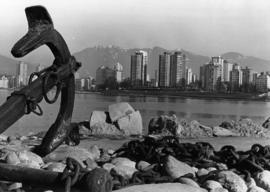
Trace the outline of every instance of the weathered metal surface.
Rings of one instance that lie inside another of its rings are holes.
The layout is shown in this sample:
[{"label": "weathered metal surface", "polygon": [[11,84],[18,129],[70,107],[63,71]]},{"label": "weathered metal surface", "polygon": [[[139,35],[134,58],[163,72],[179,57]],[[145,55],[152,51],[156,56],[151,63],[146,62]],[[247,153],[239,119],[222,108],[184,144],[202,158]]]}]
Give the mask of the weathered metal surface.
[{"label": "weathered metal surface", "polygon": [[[54,28],[52,20],[49,14],[45,8],[41,6],[33,6],[25,9],[29,28],[27,34],[20,39],[14,46],[10,52],[16,57],[22,57],[34,50],[43,45],[47,45],[54,55],[55,59],[52,65],[39,73],[37,79],[29,82],[29,85],[16,92],[12,93],[8,99],[0,108],[0,133],[6,130],[11,125],[24,115],[34,111],[38,113],[37,108],[39,108],[38,104],[46,95],[49,90],[55,86],[57,86],[58,91],[61,91],[61,101],[59,113],[54,123],[52,124],[43,140],[41,145],[35,148],[34,152],[42,156],[44,156],[52,151],[62,143],[71,130],[71,126],[70,126],[74,103],[75,91],[75,87],[74,72],[80,67],[80,63],[76,62],[75,58],[71,56],[68,48],[62,36]],[[53,103],[53,101],[49,102],[47,98],[47,102]]]},{"label": "weathered metal surface", "polygon": [[0,163],[0,176],[1,180],[5,181],[20,182],[27,184],[29,184],[39,186],[47,186],[64,185],[64,181],[61,181],[62,173],[58,172],[54,172],[45,170],[36,169],[32,168],[22,167],[14,165],[10,165],[2,163]]}]

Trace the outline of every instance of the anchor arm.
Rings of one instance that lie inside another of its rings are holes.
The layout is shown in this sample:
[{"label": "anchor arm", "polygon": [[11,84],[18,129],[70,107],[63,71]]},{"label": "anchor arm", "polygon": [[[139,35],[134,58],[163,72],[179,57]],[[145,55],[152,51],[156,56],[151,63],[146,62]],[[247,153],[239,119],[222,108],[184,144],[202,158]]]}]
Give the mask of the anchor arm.
[{"label": "anchor arm", "polygon": [[[33,6],[25,9],[29,27],[27,34],[20,39],[14,46],[10,52],[16,57],[22,57],[41,46],[46,45],[50,48],[55,58],[52,66],[47,68],[38,78],[22,89],[20,91],[12,93],[8,100],[0,108],[0,131],[1,133],[25,114],[25,109],[29,107],[29,102],[35,102],[30,104],[37,106],[37,103],[41,101],[43,97],[47,98],[46,93],[52,88],[57,85],[57,91],[61,92],[61,100],[59,112],[55,122],[51,125],[40,146],[36,147],[33,151],[40,155],[44,156],[58,147],[65,139],[71,130],[71,126],[70,126],[74,103],[75,93],[75,85],[74,72],[77,71],[80,65],[71,55],[64,39],[54,28],[52,20],[49,14],[45,8],[41,6]],[[50,103],[54,103],[47,100],[46,101]]]}]

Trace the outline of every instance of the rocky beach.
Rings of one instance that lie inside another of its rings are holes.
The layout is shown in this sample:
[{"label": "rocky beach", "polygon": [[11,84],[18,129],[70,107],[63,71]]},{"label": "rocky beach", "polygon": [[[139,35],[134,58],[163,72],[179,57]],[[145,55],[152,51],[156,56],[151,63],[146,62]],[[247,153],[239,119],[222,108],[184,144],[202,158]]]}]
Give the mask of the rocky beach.
[{"label": "rocky beach", "polygon": [[[148,192],[155,191],[182,192],[186,191],[237,192],[259,192],[270,191],[270,170],[269,123],[267,119],[261,126],[250,119],[242,119],[238,121],[224,122],[212,127],[206,126],[195,120],[188,122],[183,119],[179,119],[174,115],[169,116],[165,115],[154,117],[150,120],[147,133],[143,133],[142,119],[140,113],[127,103],[117,103],[109,106],[107,111],[93,111],[89,121],[73,123],[74,129],[65,143],[48,155],[41,157],[32,152],[33,148],[41,143],[45,132],[33,133],[26,135],[16,135],[10,136],[0,135],[1,164],[9,166],[44,171],[55,176],[65,173],[70,166],[70,162],[79,167],[82,175],[87,175],[90,191],[119,191],[123,192],[140,191]],[[40,191],[44,192],[55,191],[63,191],[67,178],[61,178],[58,184],[50,185],[48,181],[43,184],[30,182],[22,179],[16,182],[12,180],[0,182],[2,191]],[[83,185],[79,183],[71,187],[71,191],[86,191]],[[10,179],[10,173],[5,177]],[[15,168],[13,174],[17,174]],[[0,173],[3,179],[4,173]]]}]

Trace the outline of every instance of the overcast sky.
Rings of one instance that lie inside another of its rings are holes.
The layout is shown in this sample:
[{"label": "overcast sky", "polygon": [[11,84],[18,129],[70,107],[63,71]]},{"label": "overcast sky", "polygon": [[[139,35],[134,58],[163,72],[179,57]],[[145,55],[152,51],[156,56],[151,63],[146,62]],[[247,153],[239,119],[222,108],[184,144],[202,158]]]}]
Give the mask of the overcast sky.
[{"label": "overcast sky", "polygon": [[138,48],[160,46],[169,49],[185,49],[193,52],[210,56],[219,55],[228,51],[235,51],[245,54],[270,59],[270,0],[67,0],[0,0],[0,53],[11,57],[10,50],[16,40],[26,33],[27,29],[27,23],[24,11],[25,7],[33,5],[44,5],[51,15],[56,29],[62,34],[67,42],[71,52],[76,52],[88,47],[92,47],[98,45],[115,45],[126,48]]}]

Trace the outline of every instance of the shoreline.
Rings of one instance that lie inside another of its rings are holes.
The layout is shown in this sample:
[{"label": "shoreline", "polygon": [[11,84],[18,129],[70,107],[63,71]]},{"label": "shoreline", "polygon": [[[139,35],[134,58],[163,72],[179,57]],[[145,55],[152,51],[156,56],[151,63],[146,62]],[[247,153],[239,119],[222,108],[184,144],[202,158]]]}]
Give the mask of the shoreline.
[{"label": "shoreline", "polygon": [[200,92],[188,91],[183,92],[183,91],[161,90],[107,90],[103,91],[76,91],[76,94],[101,94],[105,96],[135,96],[142,97],[147,96],[168,97],[189,98],[201,99],[205,99],[224,100],[224,99],[229,100],[243,100],[270,102],[270,97],[268,96],[261,96],[253,94],[243,93],[235,93],[231,94],[219,93]]}]

